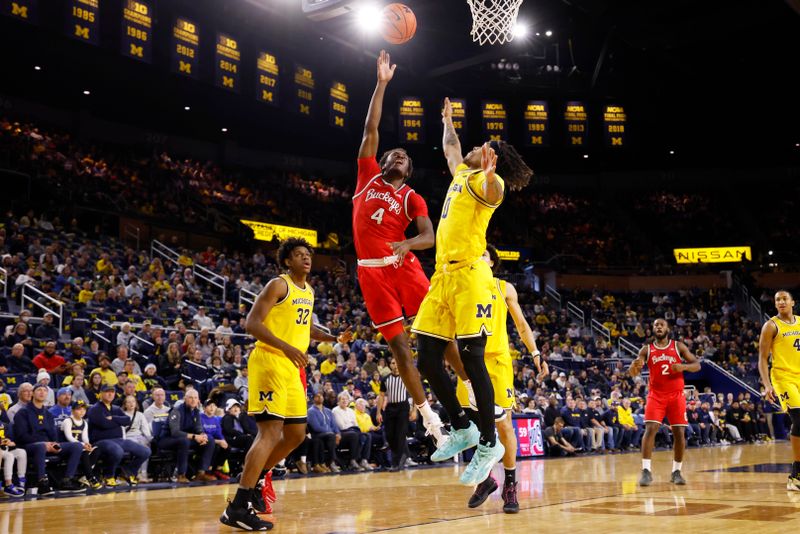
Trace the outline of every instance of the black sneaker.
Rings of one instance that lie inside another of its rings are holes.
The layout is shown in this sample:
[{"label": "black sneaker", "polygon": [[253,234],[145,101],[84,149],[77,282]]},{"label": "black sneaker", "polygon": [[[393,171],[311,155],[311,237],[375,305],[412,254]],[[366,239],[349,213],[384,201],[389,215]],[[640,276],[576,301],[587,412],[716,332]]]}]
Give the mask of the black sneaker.
[{"label": "black sneaker", "polygon": [[644,486],[642,487],[649,486],[653,480],[651,471],[647,469],[642,469],[641,475],[639,481],[639,486]]},{"label": "black sneaker", "polygon": [[[60,486],[59,491],[61,493],[77,493],[85,491],[86,487],[84,486],[73,477],[68,479],[63,480]],[[40,492],[41,495],[41,489]]]},{"label": "black sneaker", "polygon": [[260,481],[252,492],[252,497],[251,506],[255,509],[256,513],[266,513],[267,506],[262,494],[261,488],[264,482]]},{"label": "black sneaker", "polygon": [[243,508],[234,506],[232,502],[230,502],[220,518],[221,523],[231,527],[249,531],[267,531],[273,528],[273,523],[260,519],[252,507]]},{"label": "black sneaker", "polygon": [[673,484],[680,485],[686,485],[686,481],[683,477],[680,471],[681,470],[675,470],[674,472],[673,470],[671,477],[671,481]]},{"label": "black sneaker", "polygon": [[517,482],[510,484],[504,484],[502,495],[504,503],[503,510],[505,513],[512,514],[519,512],[519,505],[517,497]]},{"label": "black sneaker", "polygon": [[491,475],[476,487],[475,491],[468,501],[468,508],[475,508],[483,504],[488,497],[495,491],[498,489],[498,485],[495,479]]},{"label": "black sneaker", "polygon": [[48,478],[46,477],[39,480],[37,484],[37,495],[41,497],[50,495],[54,494],[54,490],[50,484]]}]

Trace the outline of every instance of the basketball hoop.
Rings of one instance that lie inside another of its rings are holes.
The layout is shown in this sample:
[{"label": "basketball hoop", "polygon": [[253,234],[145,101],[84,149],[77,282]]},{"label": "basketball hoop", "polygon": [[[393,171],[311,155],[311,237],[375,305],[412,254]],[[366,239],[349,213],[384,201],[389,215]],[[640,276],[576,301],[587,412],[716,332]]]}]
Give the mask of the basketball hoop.
[{"label": "basketball hoop", "polygon": [[501,44],[512,41],[514,36],[514,30],[520,6],[523,0],[466,0],[470,7],[473,19],[471,34],[473,40],[481,45],[488,44]]}]

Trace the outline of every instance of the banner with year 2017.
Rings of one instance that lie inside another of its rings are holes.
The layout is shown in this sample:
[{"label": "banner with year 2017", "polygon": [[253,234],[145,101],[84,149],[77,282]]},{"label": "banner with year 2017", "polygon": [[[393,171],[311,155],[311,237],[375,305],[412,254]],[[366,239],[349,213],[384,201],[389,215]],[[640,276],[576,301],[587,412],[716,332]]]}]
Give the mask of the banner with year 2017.
[{"label": "banner with year 2017", "polygon": [[260,102],[275,106],[279,105],[279,67],[276,56],[266,51],[260,51],[257,56],[256,69],[256,99]]},{"label": "banner with year 2017", "polygon": [[483,101],[481,104],[481,112],[484,134],[489,141],[498,141],[507,139],[507,129],[508,117],[506,107],[502,102],[494,101]]}]

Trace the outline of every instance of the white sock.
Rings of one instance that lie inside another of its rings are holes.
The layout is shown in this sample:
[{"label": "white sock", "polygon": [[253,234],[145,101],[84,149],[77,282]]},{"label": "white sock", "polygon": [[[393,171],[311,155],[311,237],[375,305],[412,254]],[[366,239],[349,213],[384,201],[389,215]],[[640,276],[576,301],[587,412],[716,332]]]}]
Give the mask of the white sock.
[{"label": "white sock", "polygon": [[300,460],[304,463],[306,463],[307,457],[308,456],[301,456]]},{"label": "white sock", "polygon": [[642,468],[647,470],[651,470],[651,459],[642,459]]},{"label": "white sock", "polygon": [[682,462],[673,461],[673,472],[676,471],[680,471],[682,466]]},{"label": "white sock", "polygon": [[416,405],[416,406],[423,418],[424,422],[427,422],[434,418],[434,413],[431,408],[428,402],[426,401],[420,405]]}]

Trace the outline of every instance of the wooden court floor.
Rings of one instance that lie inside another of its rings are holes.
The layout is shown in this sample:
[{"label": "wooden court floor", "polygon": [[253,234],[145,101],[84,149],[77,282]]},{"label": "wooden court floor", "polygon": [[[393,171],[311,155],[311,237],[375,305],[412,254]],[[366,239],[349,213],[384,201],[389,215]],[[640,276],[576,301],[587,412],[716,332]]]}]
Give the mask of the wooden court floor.
[{"label": "wooden court floor", "polygon": [[[695,531],[699,528],[730,533],[756,533],[759,529],[782,532],[800,527],[800,493],[789,493],[784,489],[791,456],[788,442],[689,450],[683,467],[689,485],[677,488],[668,483],[671,466],[671,451],[656,452],[653,463],[655,483],[646,489],[636,485],[641,463],[638,454],[523,461],[519,463],[520,514],[504,515],[499,490],[480,509],[469,509],[465,504],[472,490],[457,483],[458,466],[410,470],[399,473],[378,473],[309,477],[276,482],[275,532],[308,534],[392,532],[403,533],[484,533],[541,531],[579,533],[623,532],[654,533]],[[233,496],[236,485],[221,485],[115,493],[27,502],[0,501],[0,533],[18,534],[39,532],[140,534],[232,532],[217,521],[227,499]],[[499,465],[494,476],[503,477]]]}]

